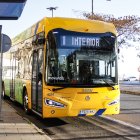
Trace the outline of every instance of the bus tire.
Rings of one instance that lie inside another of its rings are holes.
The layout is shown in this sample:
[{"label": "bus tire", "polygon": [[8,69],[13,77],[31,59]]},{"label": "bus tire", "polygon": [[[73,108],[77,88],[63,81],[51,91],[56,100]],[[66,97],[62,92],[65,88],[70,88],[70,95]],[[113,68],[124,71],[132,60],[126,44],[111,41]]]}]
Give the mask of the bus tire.
[{"label": "bus tire", "polygon": [[30,114],[30,109],[28,107],[28,99],[27,90],[25,88],[24,93],[23,100],[23,104],[24,110],[26,114]]}]

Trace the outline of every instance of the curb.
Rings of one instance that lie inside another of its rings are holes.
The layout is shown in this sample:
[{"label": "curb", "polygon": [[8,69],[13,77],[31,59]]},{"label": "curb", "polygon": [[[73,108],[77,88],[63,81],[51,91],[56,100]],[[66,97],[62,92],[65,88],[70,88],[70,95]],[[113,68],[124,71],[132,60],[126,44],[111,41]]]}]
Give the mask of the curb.
[{"label": "curb", "polygon": [[45,134],[45,132],[43,132],[43,130],[39,128],[28,119],[24,117],[23,117],[20,115],[22,118],[28,122],[28,124],[32,125],[38,132],[39,134],[44,136],[45,138],[46,136],[46,140],[52,140],[50,137]]},{"label": "curb", "polygon": [[[28,119],[22,116],[21,115],[21,114],[17,112],[17,110],[12,107],[12,106],[7,103],[9,107],[10,106],[19,116],[21,116],[23,120],[27,121],[28,124],[32,125],[35,129],[35,131],[36,129],[38,133],[45,138],[47,139],[45,140],[53,140],[43,132],[43,130],[39,128]],[[5,101],[5,103],[6,103],[6,102]]]},{"label": "curb", "polygon": [[125,90],[120,90],[121,93],[128,94],[136,95],[140,96],[140,92],[129,91]]}]

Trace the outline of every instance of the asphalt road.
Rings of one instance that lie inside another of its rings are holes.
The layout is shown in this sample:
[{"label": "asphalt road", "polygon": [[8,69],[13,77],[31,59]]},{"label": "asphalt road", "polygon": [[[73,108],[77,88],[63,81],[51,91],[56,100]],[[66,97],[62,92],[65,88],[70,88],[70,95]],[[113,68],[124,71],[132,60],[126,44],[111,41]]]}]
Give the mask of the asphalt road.
[{"label": "asphalt road", "polygon": [[[73,117],[57,118],[47,119],[43,119],[36,115],[32,113],[31,115],[26,115],[23,110],[22,107],[18,106],[20,105],[15,103],[13,104],[11,101],[7,100],[5,101],[12,106],[17,112],[20,115],[28,120],[34,124],[39,128],[43,130],[46,134],[48,136],[53,140],[94,140],[98,139],[112,140],[127,140],[127,138],[125,138],[129,135],[121,135],[104,128],[103,129],[101,124],[101,126],[96,124],[96,121],[93,119],[95,118],[90,118],[91,120],[91,122],[87,119],[88,118],[83,119],[79,117]],[[94,123],[90,123],[92,122],[94,122]]]},{"label": "asphalt road", "polygon": [[[127,126],[122,126],[121,124],[113,123],[115,122],[105,120],[99,117],[81,117],[83,118],[73,117],[58,118],[48,119],[43,119],[32,113],[31,115],[26,115],[23,110],[21,106],[19,106],[19,104],[7,100],[5,101],[18,111],[17,112],[17,113],[27,119],[41,129],[50,137],[54,140],[91,140],[95,139],[116,140],[123,140],[127,139],[138,140],[140,139],[140,130],[136,130],[132,128],[132,129]],[[136,95],[124,94],[122,92],[121,97],[121,111],[119,115],[108,116],[110,117],[108,118],[112,118],[116,120],[120,120],[131,125],[138,127],[140,127],[140,96]],[[136,88],[134,87],[139,87],[140,84],[139,81],[129,82],[126,81],[121,83],[122,86],[126,86]]]},{"label": "asphalt road", "polygon": [[128,123],[135,125],[140,127],[140,96],[138,95],[125,94],[121,94],[121,111],[119,115],[118,115],[109,116],[125,122]]},{"label": "asphalt road", "polygon": [[[7,102],[17,110],[18,114],[19,114],[25,118],[26,118],[31,122],[41,129],[50,137],[54,140],[91,140],[96,139],[115,140],[119,140],[132,139],[139,140],[140,138],[140,133],[139,129],[137,132],[137,130],[122,126],[122,125],[102,119],[98,117],[81,117],[83,118],[73,117],[58,118],[48,119],[43,119],[35,115],[36,114],[26,115],[23,111],[23,109],[18,105],[8,100],[5,102]],[[140,101],[140,96],[124,94],[121,94],[121,112],[119,115],[109,116],[127,123],[133,124],[137,126],[140,126],[140,105],[139,107]]]}]

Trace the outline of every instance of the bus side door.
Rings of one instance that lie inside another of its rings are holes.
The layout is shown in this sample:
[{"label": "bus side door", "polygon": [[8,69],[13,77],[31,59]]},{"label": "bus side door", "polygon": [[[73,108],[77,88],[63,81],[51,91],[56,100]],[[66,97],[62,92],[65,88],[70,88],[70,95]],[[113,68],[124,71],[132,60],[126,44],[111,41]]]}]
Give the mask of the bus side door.
[{"label": "bus side door", "polygon": [[42,113],[42,88],[43,87],[42,84],[42,80],[43,64],[43,49],[38,49],[40,50],[35,50],[33,53],[33,57],[32,72],[32,94],[31,92],[32,99],[31,97],[32,103],[32,109],[37,112],[40,113]]}]

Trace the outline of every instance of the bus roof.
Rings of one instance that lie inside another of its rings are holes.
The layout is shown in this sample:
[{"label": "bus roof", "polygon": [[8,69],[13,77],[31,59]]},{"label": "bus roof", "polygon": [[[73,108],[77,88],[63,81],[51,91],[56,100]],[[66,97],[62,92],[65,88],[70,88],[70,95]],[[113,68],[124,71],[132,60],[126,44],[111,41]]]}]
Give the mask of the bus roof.
[{"label": "bus roof", "polygon": [[27,39],[31,37],[40,32],[45,31],[46,35],[45,33],[46,36],[48,32],[49,31],[55,28],[62,28],[68,30],[80,32],[93,33],[100,33],[111,32],[117,35],[117,32],[114,25],[112,23],[102,22],[104,21],[92,20],[81,19],[67,18],[58,17],[50,18],[46,17],[44,18],[29,28],[27,29],[23,32],[18,35],[14,38],[12,40],[12,44],[14,45]]},{"label": "bus roof", "polygon": [[113,24],[111,23],[109,23],[97,20],[91,20],[83,19],[67,18],[62,18],[57,17],[53,18],[45,18],[46,22],[50,25],[53,27],[51,28],[64,28],[70,30],[78,31],[81,32],[85,32],[98,33],[111,32],[115,34],[117,34],[116,30]]}]

